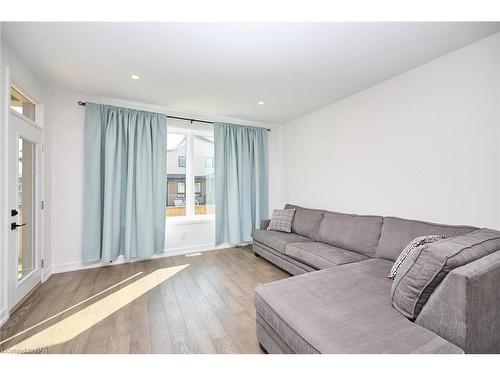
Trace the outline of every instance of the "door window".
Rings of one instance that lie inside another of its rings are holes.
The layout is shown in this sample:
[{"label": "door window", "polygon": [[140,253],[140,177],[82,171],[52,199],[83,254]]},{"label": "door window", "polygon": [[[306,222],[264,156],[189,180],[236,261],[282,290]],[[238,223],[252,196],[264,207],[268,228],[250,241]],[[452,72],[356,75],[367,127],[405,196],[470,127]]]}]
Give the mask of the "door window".
[{"label": "door window", "polygon": [[35,155],[36,149],[34,144],[24,139],[18,138],[18,174],[17,205],[18,218],[17,237],[18,235],[17,248],[18,259],[17,266],[17,277],[19,281],[35,269],[34,242],[35,232],[34,228],[35,218]]}]

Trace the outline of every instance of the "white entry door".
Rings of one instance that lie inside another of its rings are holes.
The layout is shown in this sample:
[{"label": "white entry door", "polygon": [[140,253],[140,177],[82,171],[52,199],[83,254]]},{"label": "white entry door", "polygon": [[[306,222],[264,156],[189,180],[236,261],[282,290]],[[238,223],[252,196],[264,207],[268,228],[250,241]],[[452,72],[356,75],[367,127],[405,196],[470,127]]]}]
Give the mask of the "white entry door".
[{"label": "white entry door", "polygon": [[9,309],[11,310],[40,283],[42,279],[41,212],[41,174],[42,132],[32,121],[14,113],[8,113],[8,174],[9,230],[8,245],[9,289]]}]

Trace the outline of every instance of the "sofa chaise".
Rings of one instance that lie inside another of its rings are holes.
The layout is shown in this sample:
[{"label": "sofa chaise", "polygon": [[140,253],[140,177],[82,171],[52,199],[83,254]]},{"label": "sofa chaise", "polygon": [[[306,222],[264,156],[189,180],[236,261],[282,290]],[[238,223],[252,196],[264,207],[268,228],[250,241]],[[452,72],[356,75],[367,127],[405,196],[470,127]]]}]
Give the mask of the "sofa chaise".
[{"label": "sofa chaise", "polygon": [[478,229],[470,226],[451,226],[390,217],[355,215],[301,207],[288,204],[284,208],[296,208],[291,233],[266,230],[270,220],[263,221],[260,228],[252,231],[254,253],[296,276],[259,286],[255,291],[256,327],[259,343],[269,353],[500,353],[500,251],[495,251],[450,271],[434,290],[416,318],[410,319],[394,307],[390,297],[393,281],[387,277],[395,260],[408,243],[419,236],[437,234],[450,238],[469,234]]}]

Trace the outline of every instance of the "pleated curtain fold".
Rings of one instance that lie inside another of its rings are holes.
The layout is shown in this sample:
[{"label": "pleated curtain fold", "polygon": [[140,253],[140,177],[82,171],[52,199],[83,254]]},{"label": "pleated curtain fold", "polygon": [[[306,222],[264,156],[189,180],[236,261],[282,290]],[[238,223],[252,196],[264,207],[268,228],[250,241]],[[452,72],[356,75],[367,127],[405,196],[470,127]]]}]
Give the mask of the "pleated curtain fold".
[{"label": "pleated curtain fold", "polygon": [[267,130],[263,128],[250,127],[224,123],[214,123],[215,186],[216,194],[216,245],[225,243],[238,244],[249,242],[252,229],[258,228],[261,220],[268,217],[268,151]]},{"label": "pleated curtain fold", "polygon": [[166,165],[167,145],[167,119],[165,115],[110,106],[88,103],[85,108],[84,155],[84,213],[83,258],[84,262],[99,261],[111,262],[121,255],[126,259],[135,258],[145,258],[164,251],[165,231]]}]

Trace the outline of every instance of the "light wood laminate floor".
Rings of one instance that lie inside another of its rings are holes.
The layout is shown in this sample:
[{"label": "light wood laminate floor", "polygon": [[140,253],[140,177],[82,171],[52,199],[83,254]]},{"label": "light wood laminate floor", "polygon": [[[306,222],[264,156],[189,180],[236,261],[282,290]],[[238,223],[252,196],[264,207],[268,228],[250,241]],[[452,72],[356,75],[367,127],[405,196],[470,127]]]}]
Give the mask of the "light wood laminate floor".
[{"label": "light wood laminate floor", "polygon": [[52,275],[48,281],[40,286],[12,315],[0,330],[0,349],[13,352],[34,351],[53,353],[262,353],[255,335],[255,309],[253,303],[254,290],[258,285],[288,277],[286,273],[260,257],[255,257],[250,247],[243,247],[205,252],[196,256],[176,256]]}]

